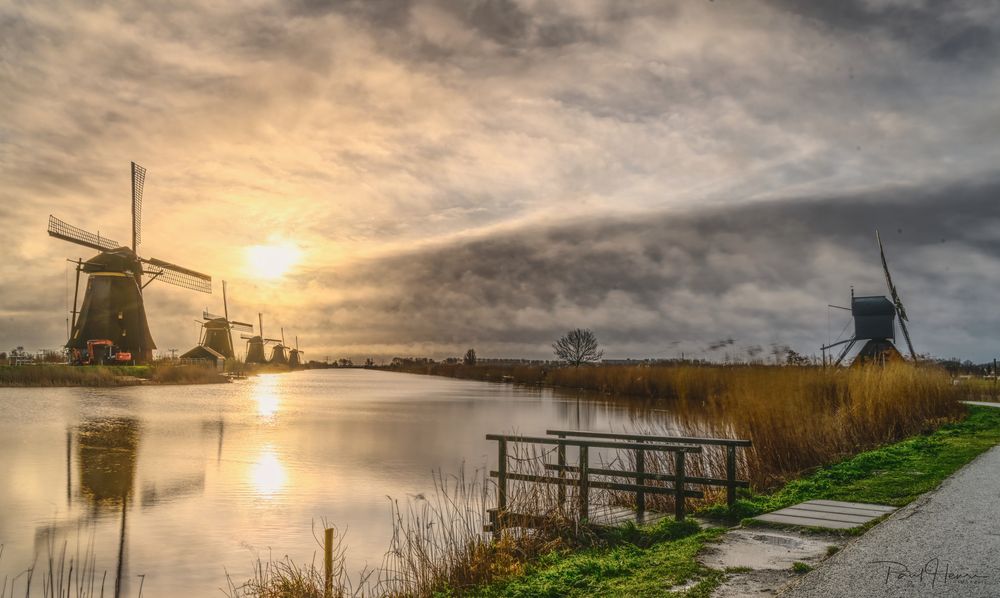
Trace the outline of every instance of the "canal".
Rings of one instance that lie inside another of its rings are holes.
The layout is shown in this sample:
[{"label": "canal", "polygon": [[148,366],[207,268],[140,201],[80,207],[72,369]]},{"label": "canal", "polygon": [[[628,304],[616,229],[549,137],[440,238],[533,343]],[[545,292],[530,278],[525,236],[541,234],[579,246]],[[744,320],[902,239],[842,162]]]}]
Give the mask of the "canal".
[{"label": "canal", "polygon": [[312,532],[324,518],[346,532],[349,570],[379,565],[392,533],[389,497],[405,502],[433,492],[432,471],[450,474],[495,466],[496,447],[483,437],[490,432],[542,433],[548,428],[628,431],[638,425],[669,424],[668,412],[604,398],[546,389],[365,370],[311,370],[260,376],[226,385],[152,386],[101,389],[73,388],[0,388],[0,523],[0,579],[14,577],[37,561],[40,570],[51,552],[94,556],[98,583],[106,570],[110,589],[121,566],[122,596],[136,596],[141,582],[144,596],[221,596],[227,573],[238,583],[249,576],[255,559],[291,557],[302,563],[322,562]]}]

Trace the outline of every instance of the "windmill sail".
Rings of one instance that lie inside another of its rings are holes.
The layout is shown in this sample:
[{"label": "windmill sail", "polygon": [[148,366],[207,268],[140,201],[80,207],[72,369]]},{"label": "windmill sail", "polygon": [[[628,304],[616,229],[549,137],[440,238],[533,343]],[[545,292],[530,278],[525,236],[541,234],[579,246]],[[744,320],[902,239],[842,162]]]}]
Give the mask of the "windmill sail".
[{"label": "windmill sail", "polygon": [[134,252],[138,252],[138,246],[141,242],[141,219],[142,197],[146,169],[132,161],[131,165],[132,179],[132,248]]},{"label": "windmill sail", "polygon": [[51,215],[50,214],[48,225],[48,234],[53,237],[101,251],[112,250],[122,246],[118,242],[87,231],[71,225]]},{"label": "windmill sail", "polygon": [[157,280],[192,290],[207,293],[212,292],[211,276],[194,271],[165,261],[153,258],[147,259],[143,257],[142,261],[149,267],[143,271],[149,276],[145,284]]},{"label": "windmill sail", "polygon": [[880,252],[881,259],[888,288],[890,292],[891,298],[899,318],[899,322],[910,353],[913,360],[916,361],[917,357],[910,338],[906,324],[908,320],[904,307],[896,289],[892,281],[883,246],[879,233],[876,229],[876,237]]}]

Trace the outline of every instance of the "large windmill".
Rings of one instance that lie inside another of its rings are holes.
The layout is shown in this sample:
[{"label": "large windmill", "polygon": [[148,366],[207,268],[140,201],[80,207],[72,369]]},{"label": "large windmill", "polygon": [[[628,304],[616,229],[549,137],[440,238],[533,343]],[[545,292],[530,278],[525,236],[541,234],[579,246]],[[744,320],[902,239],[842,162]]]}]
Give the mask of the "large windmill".
[{"label": "large windmill", "polygon": [[204,347],[212,350],[225,359],[234,359],[235,355],[232,337],[232,330],[243,332],[253,332],[252,324],[229,319],[226,292],[226,281],[222,281],[224,316],[219,316],[204,310],[203,315],[202,332],[198,346],[183,354],[181,358],[195,357],[200,348]]},{"label": "large windmill", "polygon": [[839,365],[858,341],[867,340],[855,358],[854,363],[883,363],[890,360],[903,358],[895,346],[895,319],[897,318],[911,357],[915,363],[918,358],[914,350],[906,324],[908,320],[907,314],[891,277],[880,235],[876,229],[876,238],[879,249],[885,277],[891,300],[884,296],[854,296],[852,288],[851,307],[855,328],[853,337],[821,347],[823,351],[840,345],[844,346],[833,365]]},{"label": "large windmill", "polygon": [[131,166],[132,180],[132,243],[130,248],[115,241],[70,225],[54,216],[49,216],[48,235],[101,252],[87,261],[77,261],[77,283],[81,271],[89,275],[81,309],[77,311],[74,297],[72,330],[66,348],[88,354],[88,359],[92,361],[96,358],[89,354],[97,342],[117,347],[119,354],[130,354],[135,361],[144,362],[151,360],[155,346],[149,330],[141,292],[150,282],[157,280],[200,292],[211,293],[211,277],[207,275],[155,258],[143,258],[138,255],[138,247],[141,241],[141,215],[143,186],[146,170],[133,162]]}]

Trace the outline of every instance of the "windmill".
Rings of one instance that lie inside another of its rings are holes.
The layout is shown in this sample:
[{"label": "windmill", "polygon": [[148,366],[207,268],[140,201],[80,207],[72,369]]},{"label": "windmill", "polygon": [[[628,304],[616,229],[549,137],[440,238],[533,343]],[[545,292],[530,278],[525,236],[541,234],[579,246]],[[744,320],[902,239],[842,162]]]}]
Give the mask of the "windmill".
[{"label": "windmill", "polygon": [[281,328],[281,339],[279,343],[273,347],[271,357],[268,363],[283,365],[287,365],[289,362],[286,352],[286,346],[284,342],[283,328]]},{"label": "windmill", "polygon": [[282,343],[277,339],[268,339],[263,336],[263,326],[262,313],[258,313],[260,334],[256,336],[243,334],[241,338],[247,341],[247,350],[245,359],[245,363],[252,363],[263,364],[268,363],[265,353],[265,343]]},{"label": "windmill", "polygon": [[301,367],[302,363],[302,355],[304,352],[299,350],[297,336],[295,338],[295,347],[289,351],[289,366],[292,368]]},{"label": "windmill", "polygon": [[839,365],[857,342],[861,340],[867,341],[862,347],[855,359],[855,363],[865,363],[870,362],[883,363],[888,360],[903,359],[895,344],[895,321],[897,317],[911,357],[915,363],[917,359],[906,324],[908,318],[904,307],[891,277],[880,235],[876,229],[876,239],[880,252],[881,260],[891,300],[884,296],[854,296],[852,288],[851,307],[842,309],[849,309],[852,313],[855,329],[851,338],[833,343],[822,347],[823,352],[839,345],[845,345],[833,365]]},{"label": "windmill", "polygon": [[203,348],[210,349],[225,359],[234,359],[235,355],[232,337],[232,330],[243,332],[253,332],[253,324],[231,320],[228,316],[228,307],[226,289],[226,281],[222,281],[224,316],[219,316],[203,310],[202,332],[197,346],[184,354],[180,358],[190,358],[199,357],[198,352]]},{"label": "windmill", "polygon": [[151,282],[157,280],[199,292],[211,293],[211,276],[155,258],[143,258],[138,255],[138,247],[141,242],[141,215],[143,187],[146,169],[132,161],[131,165],[132,183],[132,243],[130,248],[106,237],[80,229],[50,215],[48,225],[48,235],[101,252],[87,261],[77,260],[77,285],[81,271],[89,274],[82,307],[77,312],[75,296],[72,317],[72,332],[65,347],[79,353],[86,352],[90,361],[95,361],[94,345],[109,345],[118,349],[118,360],[126,356],[140,362],[152,360],[152,350],[156,348],[150,333],[143,302],[142,290]]}]

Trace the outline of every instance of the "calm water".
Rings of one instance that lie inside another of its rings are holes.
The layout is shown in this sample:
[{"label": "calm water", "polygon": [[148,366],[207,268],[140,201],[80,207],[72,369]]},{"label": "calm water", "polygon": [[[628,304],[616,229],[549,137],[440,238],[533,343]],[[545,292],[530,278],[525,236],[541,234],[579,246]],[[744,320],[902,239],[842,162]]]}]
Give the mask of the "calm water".
[{"label": "calm water", "polygon": [[123,596],[136,596],[143,575],[142,596],[222,596],[226,570],[239,582],[249,576],[254,556],[289,556],[308,563],[316,552],[311,526],[324,518],[346,529],[351,571],[379,563],[391,536],[388,496],[401,499],[433,490],[432,469],[451,473],[494,465],[496,445],[483,439],[487,432],[541,433],[552,427],[605,430],[630,428],[636,416],[645,420],[667,418],[663,411],[641,412],[618,403],[557,392],[496,384],[361,370],[319,370],[257,377],[227,385],[90,389],[0,389],[0,532],[0,580],[29,568],[34,557],[47,558],[50,544],[83,553],[91,541],[99,572],[107,569],[111,589],[122,551]]}]

